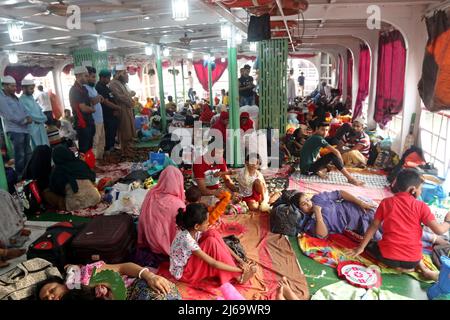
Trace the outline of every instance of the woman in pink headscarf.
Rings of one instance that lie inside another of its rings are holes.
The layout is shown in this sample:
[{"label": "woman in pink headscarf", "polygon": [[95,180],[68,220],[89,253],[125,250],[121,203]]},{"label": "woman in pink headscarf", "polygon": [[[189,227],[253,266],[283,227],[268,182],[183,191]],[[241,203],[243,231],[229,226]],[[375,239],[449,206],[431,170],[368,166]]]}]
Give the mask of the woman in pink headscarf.
[{"label": "woman in pink headscarf", "polygon": [[149,248],[153,253],[166,255],[168,256],[170,252],[170,246],[176,235],[176,223],[175,219],[179,208],[185,208],[184,178],[180,170],[173,166],[169,166],[163,170],[155,187],[148,192],[142,206],[138,227],[138,248]]}]

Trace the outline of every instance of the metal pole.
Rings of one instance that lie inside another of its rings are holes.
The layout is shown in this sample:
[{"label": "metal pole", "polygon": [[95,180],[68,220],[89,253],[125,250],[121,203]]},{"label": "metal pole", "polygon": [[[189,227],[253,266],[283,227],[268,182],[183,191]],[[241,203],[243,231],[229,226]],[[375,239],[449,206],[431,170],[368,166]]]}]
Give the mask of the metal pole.
[{"label": "metal pole", "polygon": [[213,107],[214,105],[213,95],[212,88],[212,67],[211,58],[208,58],[208,82],[209,88],[210,106]]},{"label": "metal pole", "polygon": [[186,96],[185,85],[184,68],[184,59],[182,59],[181,62],[181,68],[182,80],[183,96],[183,105],[186,101]]},{"label": "metal pole", "polygon": [[1,155],[0,158],[0,189],[2,189],[6,191],[8,191],[8,185],[6,177],[5,169],[3,161],[3,157]]},{"label": "metal pole", "polygon": [[240,131],[240,110],[238,88],[237,61],[237,47],[235,39],[235,35],[237,32],[236,28],[232,24],[231,29],[231,35],[227,42],[228,42],[228,63],[229,85],[229,95],[230,117],[230,126],[233,133],[231,141],[231,149],[233,154],[232,165],[234,167],[238,167],[242,165],[240,145],[240,134],[234,134],[236,130]]},{"label": "metal pole", "polygon": [[5,126],[4,123],[3,118],[0,117],[2,128],[4,135],[4,140],[8,157],[10,158],[14,158],[14,153],[12,144],[5,130]]},{"label": "metal pole", "polygon": [[172,60],[172,70],[174,86],[174,100],[177,105],[178,105],[177,97],[176,82],[175,65],[175,60]]},{"label": "metal pole", "polygon": [[162,128],[163,132],[167,132],[167,122],[166,115],[165,100],[164,91],[163,76],[162,63],[161,52],[161,48],[158,44],[156,47],[156,61],[158,80],[159,85],[160,107],[161,120]]}]

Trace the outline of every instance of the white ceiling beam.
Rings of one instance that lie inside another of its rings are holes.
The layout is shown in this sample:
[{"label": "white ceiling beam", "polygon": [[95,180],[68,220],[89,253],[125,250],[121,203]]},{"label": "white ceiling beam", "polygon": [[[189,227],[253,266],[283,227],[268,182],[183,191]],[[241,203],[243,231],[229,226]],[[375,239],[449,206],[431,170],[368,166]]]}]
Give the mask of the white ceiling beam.
[{"label": "white ceiling beam", "polygon": [[150,20],[138,19],[126,20],[118,22],[119,21],[109,22],[101,22],[96,24],[97,29],[98,33],[103,34],[121,32],[127,31],[144,30],[156,29],[159,28],[176,27],[176,26],[189,28],[190,25],[213,24],[217,23],[219,18],[217,15],[194,14],[190,16],[187,20],[183,21],[175,21],[171,18],[157,19],[148,19]]},{"label": "white ceiling beam", "polygon": [[[232,24],[238,29],[245,34],[247,34],[248,30],[248,26],[247,25],[244,21],[245,17],[244,19],[239,18],[238,16],[234,14],[227,8],[222,4],[220,2],[214,3],[215,4],[211,3],[204,2],[201,0],[195,3],[199,6],[199,7],[209,11],[218,15],[226,20]],[[218,22],[217,19],[216,22]]]}]

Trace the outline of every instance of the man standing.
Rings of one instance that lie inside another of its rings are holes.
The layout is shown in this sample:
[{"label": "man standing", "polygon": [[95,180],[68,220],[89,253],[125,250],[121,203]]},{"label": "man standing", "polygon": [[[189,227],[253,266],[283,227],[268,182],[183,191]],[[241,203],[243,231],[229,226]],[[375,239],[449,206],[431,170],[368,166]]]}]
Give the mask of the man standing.
[{"label": "man standing", "polygon": [[33,80],[23,79],[21,85],[22,83],[22,94],[19,99],[32,119],[32,123],[28,125],[31,138],[32,149],[33,149],[40,145],[49,145],[49,143],[46,129],[45,128],[45,124],[48,120],[46,116],[39,105],[35,100],[33,96],[35,85]]},{"label": "man standing", "polygon": [[299,90],[302,98],[304,96],[304,92],[305,80],[304,74],[305,73],[301,72],[299,77],[298,78]]},{"label": "man standing", "polygon": [[97,90],[94,88],[96,81],[96,69],[92,67],[87,67],[88,72],[89,76],[88,79],[88,83],[84,85],[88,92],[89,98],[91,99],[91,103],[96,111],[92,115],[95,125],[95,134],[93,142],[93,151],[96,159],[103,159],[104,150],[105,146],[105,141],[104,122],[102,108],[101,104],[103,101],[103,96],[98,94]]},{"label": "man standing", "polygon": [[293,104],[295,100],[296,96],[295,81],[293,76],[294,72],[294,71],[292,68],[289,73],[288,82],[288,102],[289,104]]},{"label": "man standing", "polygon": [[104,122],[105,138],[105,155],[109,156],[114,149],[115,141],[116,136],[119,123],[119,119],[120,107],[116,103],[115,98],[108,86],[111,76],[111,71],[104,69],[99,72],[99,80],[95,87],[98,93],[103,96],[104,99],[102,103],[103,118]]},{"label": "man standing", "polygon": [[7,134],[13,145],[14,151],[15,169],[20,179],[23,173],[25,166],[31,157],[31,150],[29,129],[28,126],[32,123],[32,119],[27,112],[25,107],[15,95],[16,87],[16,82],[14,78],[10,76],[5,76],[2,80],[3,90],[0,90],[0,116],[4,118],[5,131]]},{"label": "man standing", "polygon": [[188,71],[188,76],[187,78],[189,87],[188,94],[189,99],[193,102],[195,102],[195,95],[193,89],[193,81],[192,72],[190,71]]},{"label": "man standing", "polygon": [[253,77],[249,76],[251,68],[247,63],[240,71],[241,71],[241,76],[239,79],[239,85],[240,105],[241,107],[247,105],[252,106],[250,105],[254,105],[254,93],[253,89],[255,88],[254,81]]},{"label": "man standing", "polygon": [[38,102],[47,118],[47,122],[49,122],[53,119],[52,110],[52,105],[50,99],[49,93],[44,91],[43,85],[39,85],[38,88],[38,94],[36,98],[37,103]]},{"label": "man standing", "polygon": [[69,92],[69,97],[70,103],[74,117],[74,127],[77,132],[79,149],[80,153],[85,153],[93,147],[93,141],[95,134],[95,123],[92,115],[95,111],[91,104],[88,92],[84,85],[88,83],[88,77],[89,79],[88,70],[83,66],[79,66],[74,69],[76,80]]},{"label": "man standing", "polygon": [[114,96],[116,101],[120,108],[119,125],[118,133],[119,135],[122,152],[123,156],[131,156],[133,151],[132,148],[133,138],[135,134],[134,117],[133,112],[134,102],[130,93],[127,89],[126,84],[128,81],[128,74],[124,65],[116,65],[116,73],[113,80],[110,83],[110,88]]}]

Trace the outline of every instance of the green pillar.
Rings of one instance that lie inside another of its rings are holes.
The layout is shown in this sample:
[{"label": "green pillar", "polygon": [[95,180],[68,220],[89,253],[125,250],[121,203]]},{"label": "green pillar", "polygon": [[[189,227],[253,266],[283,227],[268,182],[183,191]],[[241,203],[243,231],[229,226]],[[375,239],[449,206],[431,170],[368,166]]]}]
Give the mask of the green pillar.
[{"label": "green pillar", "polygon": [[158,44],[158,46],[156,46],[156,63],[158,79],[159,86],[160,106],[161,119],[162,129],[165,134],[167,131],[167,120],[165,104],[164,88],[163,79],[162,59],[161,56],[161,48]]},{"label": "green pillar", "polygon": [[210,105],[213,106],[214,104],[212,88],[212,63],[210,57],[208,60],[208,83],[209,87]]},{"label": "green pillar", "polygon": [[178,104],[177,97],[176,81],[175,64],[175,60],[173,60],[172,63],[172,72],[173,76],[174,90],[174,100],[176,104]]},{"label": "green pillar", "polygon": [[288,43],[287,39],[274,39],[260,42],[258,55],[260,63],[259,88],[260,97],[259,124],[259,129],[265,129],[269,127],[280,130],[280,135],[285,133],[287,122],[287,73]]},{"label": "green pillar", "polygon": [[241,158],[240,139],[240,134],[234,130],[240,131],[240,111],[239,98],[238,85],[237,62],[237,47],[235,39],[235,35],[237,31],[234,26],[232,26],[231,35],[230,39],[228,39],[228,64],[229,86],[229,92],[230,122],[230,127],[232,130],[231,148],[233,157],[232,160],[232,167],[240,167],[243,163]]},{"label": "green pillar", "polygon": [[6,176],[5,169],[3,161],[3,157],[1,155],[0,158],[0,189],[3,189],[4,191],[8,191],[8,186]]},{"label": "green pillar", "polygon": [[184,61],[182,58],[181,63],[181,68],[182,82],[183,98],[183,104],[185,103],[186,99],[185,83],[184,70]]}]

